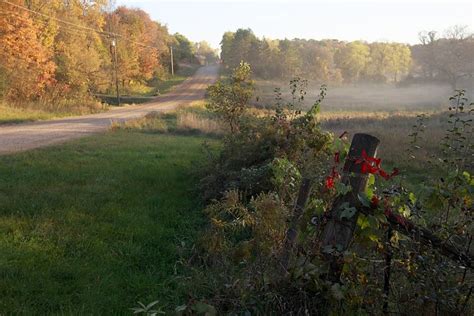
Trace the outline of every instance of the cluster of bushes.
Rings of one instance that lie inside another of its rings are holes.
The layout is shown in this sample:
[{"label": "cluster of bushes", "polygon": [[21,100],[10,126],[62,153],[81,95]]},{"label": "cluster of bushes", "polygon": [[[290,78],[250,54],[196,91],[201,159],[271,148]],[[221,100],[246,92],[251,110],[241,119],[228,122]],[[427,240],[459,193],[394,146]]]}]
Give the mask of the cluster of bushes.
[{"label": "cluster of bushes", "polygon": [[[204,304],[203,312],[237,314],[289,314],[302,315],[407,313],[434,314],[467,314],[472,307],[472,266],[468,261],[451,260],[429,245],[419,243],[415,237],[392,230],[386,216],[395,216],[402,228],[409,222],[429,229],[441,239],[451,243],[468,258],[472,258],[473,207],[474,181],[472,174],[472,156],[465,156],[474,149],[467,137],[472,131],[470,106],[460,91],[455,100],[450,118],[451,124],[444,143],[444,157],[433,157],[433,170],[425,182],[410,190],[405,187],[405,181],[396,170],[390,174],[382,170],[379,159],[364,160],[369,185],[360,199],[360,207],[370,208],[370,213],[358,214],[355,236],[349,249],[321,249],[321,234],[335,200],[351,191],[346,182],[341,182],[342,163],[348,152],[347,134],[337,137],[320,129],[318,118],[319,107],[327,92],[323,85],[319,98],[307,113],[299,112],[297,104],[305,98],[305,82],[299,79],[290,82],[291,100],[285,101],[277,94],[275,109],[262,116],[251,115],[248,105],[253,89],[249,64],[240,64],[229,78],[221,80],[208,89],[209,108],[221,121],[225,132],[220,150],[210,152],[210,161],[201,180],[202,197],[209,204],[205,210],[209,223],[192,257],[184,263],[191,273],[191,297],[188,304],[178,307],[180,314],[191,313],[197,304]],[[422,118],[411,134],[413,148],[411,155],[415,156],[424,132]],[[328,253],[338,258],[342,273],[336,281],[331,277],[331,263],[328,259]],[[297,203],[299,193],[308,183],[312,184],[308,201],[299,211]],[[356,215],[356,209],[347,207],[341,212],[346,219]],[[297,232],[295,243],[288,247],[289,231]],[[387,259],[392,272],[387,277]]]}]

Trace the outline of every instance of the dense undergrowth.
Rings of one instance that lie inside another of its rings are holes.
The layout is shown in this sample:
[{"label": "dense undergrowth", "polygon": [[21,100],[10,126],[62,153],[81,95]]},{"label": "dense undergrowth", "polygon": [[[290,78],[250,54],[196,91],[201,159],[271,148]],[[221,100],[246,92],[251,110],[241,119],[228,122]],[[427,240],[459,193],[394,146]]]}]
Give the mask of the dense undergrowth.
[{"label": "dense undergrowth", "polygon": [[[323,248],[322,232],[333,214],[331,208],[335,200],[350,193],[351,187],[341,179],[343,174],[342,164],[347,154],[350,136],[345,133],[339,136],[322,130],[318,113],[327,91],[323,86],[318,99],[308,112],[298,111],[298,105],[305,97],[305,81],[297,79],[290,82],[291,99],[285,102],[277,90],[275,107],[259,117],[250,113],[248,102],[254,93],[248,65],[242,63],[230,78],[222,80],[209,88],[209,109],[223,122],[222,150],[209,154],[210,160],[201,181],[202,198],[209,203],[205,211],[210,223],[195,249],[195,254],[183,262],[189,273],[190,301],[176,309],[181,314],[191,314],[197,311],[227,314],[357,315],[371,314],[469,314],[472,307],[473,276],[469,261],[446,257],[434,247],[420,242],[415,235],[403,232],[410,224],[426,228],[453,247],[463,256],[472,257],[473,206],[474,180],[472,176],[472,106],[459,90],[453,98],[450,110],[446,115],[447,127],[438,150],[423,153],[422,158],[431,170],[425,171],[423,184],[406,174],[408,169],[383,170],[380,158],[360,157],[359,163],[369,180],[365,191],[360,197],[357,207],[343,206],[336,221],[345,221],[357,215],[355,235],[348,249],[337,244]],[[424,116],[420,115],[409,136],[410,149],[406,160],[416,160],[423,147],[422,137],[431,137],[424,123]],[[304,181],[312,183],[309,199],[299,216],[295,203]],[[298,232],[295,243],[288,248],[288,234],[290,227]],[[340,276],[334,281],[332,261],[341,267]],[[388,221],[390,217],[396,218],[398,231]],[[357,209],[370,210],[362,215]],[[288,264],[282,259],[289,254]]]},{"label": "dense undergrowth", "polygon": [[[296,78],[290,84],[290,100],[284,100],[281,92],[277,90],[275,105],[264,110],[252,109],[248,104],[254,91],[249,66],[243,65],[230,77],[222,80],[208,89],[208,112],[200,104],[165,114],[153,113],[144,118],[117,125],[114,129],[139,129],[149,133],[194,134],[204,133],[221,139],[219,148],[204,146],[209,161],[201,172],[200,190],[202,199],[209,205],[204,212],[208,219],[208,226],[192,249],[192,255],[183,257],[177,263],[183,269],[189,300],[175,308],[178,314],[293,314],[299,315],[394,314],[403,315],[414,311],[425,315],[455,313],[466,316],[471,309],[472,273],[468,262],[447,257],[436,248],[420,241],[417,236],[393,229],[388,220],[390,216],[397,219],[399,227],[410,225],[425,228],[461,253],[472,258],[472,214],[474,183],[472,176],[471,106],[460,90],[453,99],[450,110],[430,117],[421,113],[395,118],[406,135],[403,145],[408,150],[393,156],[384,169],[379,158],[361,160],[369,177],[368,185],[357,208],[371,209],[369,213],[359,214],[354,237],[349,249],[321,248],[321,235],[328,220],[333,203],[339,196],[350,193],[350,186],[340,180],[343,174],[342,165],[348,150],[350,134],[325,132],[323,128],[341,124],[340,120],[320,114],[319,109],[327,92],[323,86],[318,99],[309,112],[301,112],[299,104],[305,97],[305,82]],[[302,183],[309,180],[312,185],[309,198],[300,217],[295,218],[295,205]],[[331,279],[331,266],[327,251],[338,259],[342,272],[337,282]],[[288,228],[296,228],[298,237],[292,247],[286,247]],[[170,306],[155,304],[137,307],[137,311],[145,313]],[[356,208],[344,207],[342,220],[355,216]],[[349,131],[363,123],[347,120]],[[388,253],[390,258],[390,278],[386,277]],[[376,116],[373,124],[388,124]],[[368,124],[368,132],[381,130]],[[437,138],[442,146],[435,146],[432,137]],[[290,256],[287,265],[282,263],[286,254]],[[397,152],[397,148],[389,148],[383,152]],[[430,165],[429,171],[420,166]]]}]

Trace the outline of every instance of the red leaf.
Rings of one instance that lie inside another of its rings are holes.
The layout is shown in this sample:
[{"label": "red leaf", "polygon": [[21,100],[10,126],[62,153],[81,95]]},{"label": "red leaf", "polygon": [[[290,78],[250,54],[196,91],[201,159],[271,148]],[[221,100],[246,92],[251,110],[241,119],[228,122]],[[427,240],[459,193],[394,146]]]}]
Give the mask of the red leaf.
[{"label": "red leaf", "polygon": [[398,168],[394,168],[390,176],[393,177],[398,175],[399,173],[399,169]]},{"label": "red leaf", "polygon": [[367,164],[364,162],[361,167],[361,173],[365,174],[366,173],[368,172]]},{"label": "red leaf", "polygon": [[334,178],[332,176],[328,176],[325,181],[325,185],[327,189],[332,189],[334,186]]},{"label": "red leaf", "polygon": [[374,194],[371,200],[371,207],[374,208],[378,207],[380,199],[379,201],[379,198],[375,195]]},{"label": "red leaf", "polygon": [[384,170],[380,169],[379,170],[379,175],[383,177],[384,179],[388,180],[390,179],[390,175],[387,174]]}]

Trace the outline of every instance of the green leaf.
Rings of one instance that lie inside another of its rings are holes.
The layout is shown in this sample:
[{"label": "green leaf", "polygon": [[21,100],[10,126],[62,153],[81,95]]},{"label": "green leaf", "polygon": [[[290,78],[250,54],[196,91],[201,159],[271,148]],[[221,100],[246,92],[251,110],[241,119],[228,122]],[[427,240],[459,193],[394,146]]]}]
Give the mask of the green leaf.
[{"label": "green leaf", "polygon": [[375,177],[373,174],[369,174],[368,179],[368,183],[365,192],[369,200],[373,197],[375,189]]},{"label": "green leaf", "polygon": [[201,302],[197,302],[192,306],[192,310],[199,314],[203,314],[207,316],[213,316],[217,315],[217,311],[214,306]]},{"label": "green leaf", "polygon": [[187,305],[181,305],[175,308],[175,312],[180,313],[186,311],[187,307]]},{"label": "green leaf", "polygon": [[364,214],[360,214],[360,215],[357,220],[357,225],[361,228],[359,229],[363,230],[370,227],[370,224],[368,219]]},{"label": "green leaf", "polygon": [[402,215],[407,218],[410,217],[411,213],[411,212],[410,208],[406,205],[403,205],[399,207],[398,212]]},{"label": "green leaf", "polygon": [[335,190],[336,188],[337,195],[341,195],[341,196],[345,195],[352,190],[352,187],[341,182],[337,182],[335,185]]},{"label": "green leaf", "polygon": [[341,209],[343,209],[343,210],[340,215],[340,219],[342,220],[344,218],[350,219],[351,218],[356,214],[357,210],[355,207],[350,207],[348,203],[344,203],[341,205]]},{"label": "green leaf", "polygon": [[361,202],[363,206],[368,207],[370,207],[371,203],[370,200],[366,194],[367,193],[359,193],[358,196],[359,201]]}]

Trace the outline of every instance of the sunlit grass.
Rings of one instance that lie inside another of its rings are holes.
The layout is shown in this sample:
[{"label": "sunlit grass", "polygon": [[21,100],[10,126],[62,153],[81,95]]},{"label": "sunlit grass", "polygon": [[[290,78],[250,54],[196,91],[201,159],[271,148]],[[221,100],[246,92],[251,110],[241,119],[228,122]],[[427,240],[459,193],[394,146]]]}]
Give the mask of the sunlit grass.
[{"label": "sunlit grass", "polygon": [[58,116],[53,113],[39,110],[20,108],[10,106],[0,103],[0,124],[17,123],[31,121],[52,119]]},{"label": "sunlit grass", "polygon": [[71,103],[69,107],[64,104],[59,105],[51,104],[46,105],[32,102],[27,104],[17,105],[9,104],[3,101],[0,101],[0,125],[5,124],[11,124],[36,121],[43,120],[47,120],[71,116],[82,115],[107,111],[109,107],[96,101],[92,104],[90,104],[83,106],[82,100],[77,100],[74,105],[69,101],[64,102],[67,103]]},{"label": "sunlit grass", "polygon": [[165,113],[161,112],[152,112],[143,117],[122,122],[114,122],[111,127],[111,130],[140,130],[155,133],[195,134],[202,134],[216,136],[221,135],[225,132],[222,124],[217,120],[216,116],[205,108],[205,102],[201,101],[197,101],[186,107],[181,107],[174,111]]}]

